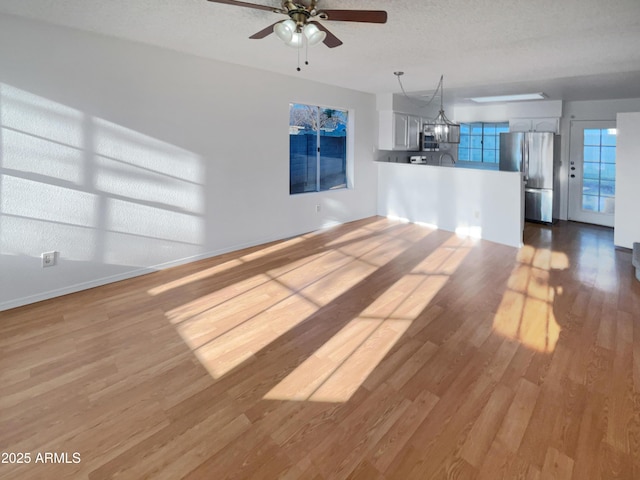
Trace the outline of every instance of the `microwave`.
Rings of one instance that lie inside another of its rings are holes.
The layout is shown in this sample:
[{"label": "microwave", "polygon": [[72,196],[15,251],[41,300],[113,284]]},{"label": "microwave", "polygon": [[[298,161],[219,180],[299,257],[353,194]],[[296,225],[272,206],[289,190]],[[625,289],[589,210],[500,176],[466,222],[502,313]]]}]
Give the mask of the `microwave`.
[{"label": "microwave", "polygon": [[435,139],[435,131],[434,133],[435,125],[426,123],[423,126],[421,137],[421,151],[439,151],[439,145]]}]

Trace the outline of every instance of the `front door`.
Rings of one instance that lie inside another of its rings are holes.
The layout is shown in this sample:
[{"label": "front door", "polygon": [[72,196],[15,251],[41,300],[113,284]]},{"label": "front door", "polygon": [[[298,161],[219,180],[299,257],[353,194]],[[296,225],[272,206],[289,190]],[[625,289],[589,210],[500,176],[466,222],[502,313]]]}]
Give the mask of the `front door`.
[{"label": "front door", "polygon": [[616,129],[615,121],[572,121],[570,133],[569,172],[569,205],[568,218],[571,220],[612,227],[614,227],[615,194],[616,150]]}]

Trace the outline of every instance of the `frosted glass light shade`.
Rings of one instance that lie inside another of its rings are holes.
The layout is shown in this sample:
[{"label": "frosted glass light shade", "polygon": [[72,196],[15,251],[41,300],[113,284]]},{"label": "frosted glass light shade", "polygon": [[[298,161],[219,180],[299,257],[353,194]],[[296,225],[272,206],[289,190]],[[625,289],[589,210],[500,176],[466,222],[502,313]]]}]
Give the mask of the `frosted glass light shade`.
[{"label": "frosted glass light shade", "polygon": [[294,21],[290,19],[278,23],[273,27],[274,32],[280,39],[286,43],[290,42],[294,33],[296,29],[296,25]]},{"label": "frosted glass light shade", "polygon": [[308,40],[308,44],[311,46],[315,45],[323,41],[326,37],[326,32],[320,30],[316,25],[312,24],[307,24],[304,28],[304,34]]},{"label": "frosted glass light shade", "polygon": [[286,42],[287,45],[294,48],[299,48],[302,46],[303,40],[303,36],[302,34],[297,32],[293,32],[293,33],[290,40]]}]

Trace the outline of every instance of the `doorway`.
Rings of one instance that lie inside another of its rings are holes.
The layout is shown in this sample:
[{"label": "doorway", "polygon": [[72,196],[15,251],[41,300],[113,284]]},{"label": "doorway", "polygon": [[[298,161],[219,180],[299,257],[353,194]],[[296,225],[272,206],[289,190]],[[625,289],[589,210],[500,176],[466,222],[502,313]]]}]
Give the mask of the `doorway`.
[{"label": "doorway", "polygon": [[572,121],[570,130],[568,219],[581,222],[611,227],[614,227],[616,156],[616,121]]}]

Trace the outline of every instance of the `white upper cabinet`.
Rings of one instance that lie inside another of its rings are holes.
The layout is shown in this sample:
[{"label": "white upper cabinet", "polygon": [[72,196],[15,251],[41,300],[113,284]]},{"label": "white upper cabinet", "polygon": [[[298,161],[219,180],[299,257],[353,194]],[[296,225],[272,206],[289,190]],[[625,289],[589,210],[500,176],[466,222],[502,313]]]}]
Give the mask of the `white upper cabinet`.
[{"label": "white upper cabinet", "polygon": [[559,119],[554,117],[547,118],[513,118],[509,120],[509,132],[527,132],[531,131],[540,132],[549,132],[558,133],[559,129]]},{"label": "white upper cabinet", "polygon": [[422,123],[420,117],[391,111],[381,111],[379,114],[379,138],[378,145],[380,150],[391,150],[408,151],[419,150],[419,137]]},{"label": "white upper cabinet", "polygon": [[420,135],[422,124],[421,118],[408,115],[408,129],[407,146],[408,150],[420,150]]},{"label": "white upper cabinet", "polygon": [[408,116],[403,114],[393,113],[393,149],[395,150],[402,149],[406,149],[408,144],[407,143],[408,130],[409,126],[408,120]]}]

